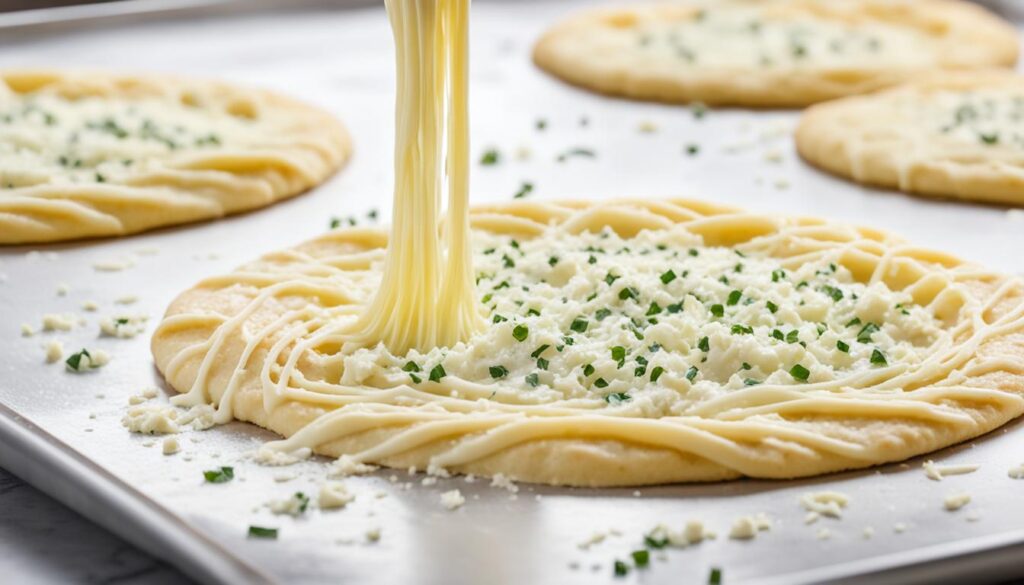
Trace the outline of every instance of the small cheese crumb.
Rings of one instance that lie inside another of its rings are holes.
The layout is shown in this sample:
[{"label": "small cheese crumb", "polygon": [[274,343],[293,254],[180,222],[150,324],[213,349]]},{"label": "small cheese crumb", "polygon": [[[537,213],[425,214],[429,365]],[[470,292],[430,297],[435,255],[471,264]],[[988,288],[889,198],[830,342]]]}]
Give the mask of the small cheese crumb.
[{"label": "small cheese crumb", "polygon": [[116,272],[125,270],[134,266],[135,264],[133,260],[126,258],[119,259],[105,259],[94,262],[92,266],[94,270],[102,272]]},{"label": "small cheese crumb", "polygon": [[178,440],[174,437],[169,437],[165,438],[162,444],[162,453],[165,455],[171,455],[180,452],[180,445]]},{"label": "small cheese crumb", "polygon": [[287,452],[274,449],[264,445],[255,453],[254,460],[257,463],[264,466],[285,466],[295,464],[309,458],[312,454],[312,450],[308,448],[302,448]]},{"label": "small cheese crumb", "polygon": [[133,338],[144,331],[148,317],[141,315],[130,316],[122,315],[124,316],[110,317],[103,318],[100,322],[100,328],[102,333],[107,336],[127,339],[128,338]]},{"label": "small cheese crumb", "polygon": [[335,509],[345,507],[355,499],[355,495],[350,492],[343,483],[334,481],[329,481],[322,484],[318,495],[318,504],[321,509]]},{"label": "small cheese crumb", "polygon": [[44,314],[42,320],[43,331],[69,331],[79,322],[79,318],[73,314]]},{"label": "small cheese crumb", "polygon": [[585,540],[578,543],[577,546],[582,550],[586,550],[593,546],[602,542],[607,538],[608,534],[602,531],[595,531]]},{"label": "small cheese crumb", "polygon": [[1024,464],[1022,464],[1012,468],[1008,471],[1008,476],[1013,479],[1024,479]]},{"label": "small cheese crumb", "polygon": [[273,481],[280,483],[284,483],[295,479],[299,476],[297,474],[289,472],[280,472],[282,473],[277,473],[272,476]]},{"label": "small cheese crumb", "polygon": [[453,510],[460,507],[465,503],[465,499],[459,490],[455,489],[441,494],[441,501],[442,505],[449,510]]},{"label": "small cheese crumb", "polygon": [[642,133],[653,133],[658,130],[658,126],[654,122],[648,121],[642,121],[638,126],[638,130]]},{"label": "small cheese crumb", "polygon": [[378,542],[381,538],[381,530],[378,526],[370,529],[365,532],[365,537],[367,541],[373,543]]},{"label": "small cheese crumb", "polygon": [[35,335],[35,330],[30,324],[24,323],[21,326],[21,335],[24,337],[31,337]]},{"label": "small cheese crumb", "polygon": [[730,530],[729,535],[730,539],[736,539],[741,540],[752,539],[756,536],[759,529],[757,521],[753,516],[743,516],[735,520]]},{"label": "small cheese crumb", "polygon": [[862,535],[864,539],[870,539],[874,536],[875,532],[874,528],[869,526],[863,529]]},{"label": "small cheese crumb", "polygon": [[133,304],[138,301],[138,297],[135,295],[124,295],[115,299],[114,301],[116,304],[127,305]]},{"label": "small cheese crumb", "polygon": [[772,149],[764,153],[763,159],[767,162],[777,164],[783,161],[783,152],[777,149]]},{"label": "small cheese crumb", "polygon": [[907,528],[906,523],[898,522],[893,525],[893,529],[897,534],[901,534],[905,532]]},{"label": "small cheese crumb", "polygon": [[300,515],[305,512],[309,503],[309,498],[300,492],[297,492],[290,497],[282,500],[273,500],[267,503],[267,506],[274,515],[289,515],[295,517]]},{"label": "small cheese crumb", "polygon": [[46,363],[53,363],[62,359],[64,352],[63,344],[59,341],[55,340],[50,340],[45,346]]},{"label": "small cheese crumb", "polygon": [[99,305],[96,301],[88,300],[83,302],[81,306],[83,310],[90,312],[98,311]]},{"label": "small cheese crumb", "polygon": [[947,476],[959,475],[972,473],[980,468],[980,465],[972,464],[949,465],[945,466],[936,465],[932,460],[928,460],[921,464],[927,477],[935,481],[940,481]]},{"label": "small cheese crumb", "polygon": [[81,351],[74,354],[66,360],[66,368],[68,371],[80,373],[103,367],[108,364],[111,358],[109,354],[103,350],[96,349],[90,350],[83,348]]},{"label": "small cheese crumb", "polygon": [[343,455],[329,466],[328,475],[332,477],[345,477],[353,475],[363,475],[375,471],[377,467],[356,461],[351,455]]},{"label": "small cheese crumb", "polygon": [[971,495],[961,492],[947,495],[944,500],[944,506],[947,511],[955,511],[960,509],[967,505],[971,500]]},{"label": "small cheese crumb", "polygon": [[143,405],[130,408],[122,419],[122,425],[132,433],[153,434],[171,434],[179,432],[179,427],[177,422],[178,410],[172,406],[164,405]]},{"label": "small cheese crumb", "polygon": [[493,487],[503,488],[512,493],[515,493],[519,491],[519,487],[510,479],[501,473],[494,475],[490,484]]},{"label": "small cheese crumb", "polygon": [[[801,503],[805,510],[820,516],[825,516],[838,519],[842,517],[842,509],[846,507],[849,502],[849,497],[842,493],[833,491],[816,492],[806,493],[801,497]],[[809,524],[818,519],[816,517],[808,522],[805,517],[805,523]]]},{"label": "small cheese crumb", "polygon": [[816,536],[818,540],[827,540],[831,538],[831,531],[827,528],[821,528],[817,531]]},{"label": "small cheese crumb", "polygon": [[1024,220],[1024,210],[1014,208],[1006,211],[1006,216],[1008,220],[1015,221],[1020,221]]},{"label": "small cheese crumb", "polygon": [[59,283],[56,290],[56,295],[63,297],[69,293],[70,289],[69,285],[65,283]]}]

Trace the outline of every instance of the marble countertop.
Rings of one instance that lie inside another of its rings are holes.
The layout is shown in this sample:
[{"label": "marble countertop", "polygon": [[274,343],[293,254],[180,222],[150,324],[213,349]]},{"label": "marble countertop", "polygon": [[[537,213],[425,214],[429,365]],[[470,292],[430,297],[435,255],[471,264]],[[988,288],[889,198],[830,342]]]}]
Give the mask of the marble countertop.
[{"label": "marble countertop", "polygon": [[95,524],[6,471],[0,467],[0,574],[3,582],[23,584],[59,584],[76,583],[134,585],[179,585],[193,583],[174,568],[156,559]]}]

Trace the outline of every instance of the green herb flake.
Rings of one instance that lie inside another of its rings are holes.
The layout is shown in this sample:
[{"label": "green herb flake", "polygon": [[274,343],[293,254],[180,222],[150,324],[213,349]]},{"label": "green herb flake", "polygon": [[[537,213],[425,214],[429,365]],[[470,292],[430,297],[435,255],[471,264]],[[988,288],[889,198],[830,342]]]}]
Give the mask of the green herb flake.
[{"label": "green herb flake", "polygon": [[595,371],[594,365],[590,364],[586,364],[583,369],[584,376],[588,377],[592,375]]},{"label": "green herb flake", "polygon": [[587,331],[589,325],[589,321],[583,317],[578,317],[573,320],[570,326],[571,330],[578,333],[583,333]]},{"label": "green herb flake", "polygon": [[628,574],[630,569],[628,565],[624,562],[620,560],[615,560],[613,567],[614,575],[617,577],[622,577]]},{"label": "green herb flake", "polygon": [[652,383],[656,383],[660,377],[665,371],[663,367],[657,366],[651,370],[650,379]]},{"label": "green herb flake", "polygon": [[520,187],[518,191],[513,195],[513,199],[521,199],[526,197],[534,190],[534,185],[530,182],[523,182]]},{"label": "green herb flake", "polygon": [[698,349],[704,352],[708,352],[710,347],[709,341],[709,337],[705,336],[705,337],[701,338],[698,344]]},{"label": "green herb flake", "polygon": [[594,385],[599,388],[604,388],[608,386],[609,385],[607,381],[602,378],[599,378],[594,381]]},{"label": "green herb flake", "polygon": [[715,304],[710,307],[711,314],[715,317],[724,317],[724,306],[720,304]]},{"label": "green herb flake", "polygon": [[734,290],[730,292],[727,301],[727,306],[734,306],[738,304],[742,297],[742,292],[738,290]]},{"label": "green herb flake", "polygon": [[402,367],[403,371],[408,372],[420,372],[421,368],[413,361],[409,361]]},{"label": "green herb flake", "polygon": [[650,553],[646,550],[642,549],[631,552],[631,556],[637,568],[644,568],[649,566],[650,560]]},{"label": "green herb flake", "polygon": [[605,396],[605,401],[611,405],[617,405],[631,400],[631,396],[625,393],[619,392],[617,393],[613,393]]},{"label": "green herb flake", "polygon": [[432,368],[429,374],[429,381],[434,382],[438,382],[442,379],[447,375],[443,365],[438,364]]},{"label": "green herb flake", "polygon": [[278,535],[278,529],[252,525],[248,527],[248,536],[252,538],[271,539],[277,539]]},{"label": "green herb flake", "polygon": [[876,348],[872,352],[870,359],[870,364],[878,366],[887,366],[888,364],[887,360],[883,352]]},{"label": "green herb flake", "polygon": [[526,384],[532,387],[537,387],[539,384],[539,375],[535,372],[525,376],[524,380]]},{"label": "green herb flake", "polygon": [[500,154],[497,149],[492,148],[485,151],[480,160],[480,164],[486,166],[497,165],[500,161]]},{"label": "green herb flake", "polygon": [[670,283],[677,278],[676,274],[671,270],[666,271],[668,272],[663,273],[660,277],[661,282],[666,285]]},{"label": "green herb flake", "polygon": [[696,366],[692,366],[686,371],[685,377],[688,381],[692,382],[697,376],[699,372],[698,368]]},{"label": "green herb flake", "polygon": [[722,576],[723,574],[721,568],[711,568],[708,579],[708,585],[722,585]]},{"label": "green herb flake", "polygon": [[225,483],[231,481],[234,477],[233,467],[223,466],[217,469],[204,471],[203,475],[206,482],[216,484]]},{"label": "green herb flake", "polygon": [[845,353],[849,353],[850,347],[848,344],[840,340],[839,339],[836,343],[836,348],[840,351]]},{"label": "green herb flake", "polygon": [[502,365],[495,366],[490,366],[489,369],[490,376],[494,379],[499,379],[505,377],[509,372],[507,368]]},{"label": "green herb flake", "polygon": [[766,308],[773,314],[777,312],[778,311],[778,307],[775,303],[771,301],[767,301],[766,304]]},{"label": "green herb flake", "polygon": [[857,333],[857,342],[865,344],[871,343],[873,334],[881,330],[877,324],[869,322]]},{"label": "green herb flake", "polygon": [[795,379],[802,381],[807,381],[810,375],[810,371],[806,368],[800,364],[795,364],[789,371],[790,375]]},{"label": "green herb flake", "polygon": [[525,341],[529,334],[529,328],[525,325],[520,324],[515,326],[512,332],[512,336],[517,342],[521,342]]}]

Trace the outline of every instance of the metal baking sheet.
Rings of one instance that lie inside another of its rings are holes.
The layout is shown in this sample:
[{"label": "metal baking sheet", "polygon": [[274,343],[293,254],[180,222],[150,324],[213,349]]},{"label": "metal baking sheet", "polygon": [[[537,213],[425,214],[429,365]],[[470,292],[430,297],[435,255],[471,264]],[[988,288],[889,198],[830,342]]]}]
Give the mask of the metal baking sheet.
[{"label": "metal baking sheet", "polygon": [[[944,463],[981,463],[977,473],[936,482],[925,479],[920,461],[794,482],[754,481],[634,489],[576,490],[523,485],[517,494],[456,478],[421,487],[420,478],[389,471],[347,481],[358,497],[345,511],[309,514],[300,519],[273,516],[262,506],[267,500],[315,490],[325,465],[317,460],[286,468],[261,468],[244,457],[271,434],[237,423],[182,437],[183,453],[164,457],[148,437],[130,435],[119,425],[128,397],[149,385],[164,387],[149,358],[147,335],[130,340],[98,339],[98,316],[124,311],[148,314],[152,326],[174,295],[204,277],[221,273],[260,254],[301,242],[326,230],[331,217],[364,216],[390,204],[393,84],[391,36],[382,8],[322,9],[148,22],[110,28],[0,40],[0,66],[80,66],[209,76],[277,89],[325,107],[347,122],[357,151],[348,168],[323,187],[271,208],[220,221],[114,240],[0,249],[0,464],[202,582],[551,583],[613,582],[612,562],[640,546],[643,533],[658,523],[701,519],[719,532],[719,539],[672,552],[626,579],[652,583],[705,583],[710,567],[722,567],[726,582],[798,583],[837,580],[883,582],[992,581],[1024,576],[1024,500],[1006,470],[1024,461],[1020,423],[932,456]],[[1016,273],[1024,270],[1024,226],[1003,208],[924,200],[850,185],[810,169],[796,158],[788,133],[797,116],[792,112],[717,110],[698,120],[688,108],[607,99],[573,89],[536,71],[529,60],[530,44],[548,23],[591,2],[478,2],[472,22],[472,109],[474,153],[496,146],[504,155],[501,165],[472,168],[474,202],[508,201],[524,181],[532,182],[536,199],[693,196],[763,211],[825,216],[890,229],[916,242]],[[114,355],[109,367],[78,376],[44,363],[41,344],[59,338],[68,350],[99,346]],[[808,490],[838,489],[853,498],[844,518],[805,526],[798,498]],[[89,324],[70,333],[19,336],[22,321],[38,326],[43,313],[80,312]],[[776,525],[750,543],[724,538],[736,516],[764,512]],[[238,478],[226,485],[203,485],[201,470],[233,464]],[[952,514],[941,509],[945,494],[962,489],[975,497],[968,508]],[[443,509],[438,494],[458,487],[468,502],[456,512]],[[249,524],[280,527],[279,541],[248,540]],[[597,158],[556,162],[557,154],[572,147],[593,148]],[[125,258],[135,265],[121,272],[97,272],[93,262]],[[613,529],[616,533],[585,551],[576,546],[595,532]],[[134,307],[115,307],[113,300],[128,293],[141,297]],[[382,540],[367,545],[364,533],[380,527]],[[87,299],[100,304],[97,314],[80,310]],[[286,483],[274,480],[282,472],[297,476]],[[59,283],[70,285],[66,297],[56,294]],[[690,143],[701,149],[695,157],[684,153]],[[820,528],[828,528],[832,538],[818,540]],[[548,121],[543,133],[535,129],[537,119]]]}]

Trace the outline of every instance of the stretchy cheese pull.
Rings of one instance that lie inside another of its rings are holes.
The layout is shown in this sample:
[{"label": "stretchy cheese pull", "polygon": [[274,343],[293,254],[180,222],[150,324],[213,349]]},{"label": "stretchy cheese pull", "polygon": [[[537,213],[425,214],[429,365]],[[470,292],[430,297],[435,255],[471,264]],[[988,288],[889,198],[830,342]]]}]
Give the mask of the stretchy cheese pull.
[{"label": "stretchy cheese pull", "polygon": [[[397,69],[394,217],[382,281],[375,298],[363,315],[357,329],[356,345],[375,345],[382,341],[392,352],[403,353],[413,348],[423,351],[464,341],[482,325],[475,294],[470,246],[468,240],[468,170],[467,57],[469,0],[389,0],[386,4],[395,36]],[[448,207],[443,240],[440,234],[442,167],[447,171]]]}]

